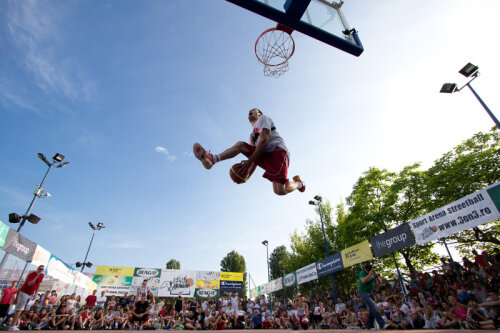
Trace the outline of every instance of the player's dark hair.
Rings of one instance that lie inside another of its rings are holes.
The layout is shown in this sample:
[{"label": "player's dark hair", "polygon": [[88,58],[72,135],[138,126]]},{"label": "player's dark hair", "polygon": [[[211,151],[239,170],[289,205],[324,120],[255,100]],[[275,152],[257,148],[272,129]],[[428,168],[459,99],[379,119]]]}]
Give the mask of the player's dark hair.
[{"label": "player's dark hair", "polygon": [[255,110],[261,115],[263,115],[263,113],[260,109],[256,108],[251,109],[254,110]]}]

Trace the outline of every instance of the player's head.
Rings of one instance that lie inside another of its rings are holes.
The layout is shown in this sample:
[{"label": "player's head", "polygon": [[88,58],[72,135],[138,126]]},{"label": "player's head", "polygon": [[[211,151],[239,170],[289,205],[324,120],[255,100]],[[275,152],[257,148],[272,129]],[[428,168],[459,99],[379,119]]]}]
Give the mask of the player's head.
[{"label": "player's head", "polygon": [[256,121],[257,121],[259,117],[263,115],[262,111],[256,108],[254,108],[249,111],[248,119],[252,124]]}]

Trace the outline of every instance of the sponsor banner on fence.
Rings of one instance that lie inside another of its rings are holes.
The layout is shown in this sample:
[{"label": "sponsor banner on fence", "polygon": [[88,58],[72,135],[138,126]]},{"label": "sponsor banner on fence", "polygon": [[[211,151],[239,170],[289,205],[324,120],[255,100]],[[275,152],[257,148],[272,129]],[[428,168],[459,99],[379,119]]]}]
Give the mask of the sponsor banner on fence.
[{"label": "sponsor banner on fence", "polygon": [[227,281],[221,280],[220,283],[220,289],[231,290],[241,290],[243,287],[243,281]]},{"label": "sponsor banner on fence", "polygon": [[242,298],[243,296],[243,292],[240,288],[240,290],[227,290],[221,289],[220,292],[220,296],[232,296],[233,292],[234,293],[239,297]]},{"label": "sponsor banner on fence", "polygon": [[420,245],[432,241],[449,236],[454,234],[494,220],[500,219],[500,182],[496,183],[453,202],[411,221],[410,225],[415,235],[416,243]]},{"label": "sponsor banner on fence", "polygon": [[220,272],[210,271],[197,271],[196,274],[196,278],[195,287],[198,289],[219,289],[220,287]]},{"label": "sponsor banner on fence", "polygon": [[220,280],[231,281],[243,281],[243,274],[245,273],[233,272],[220,272]]},{"label": "sponsor banner on fence", "polygon": [[45,269],[46,274],[58,280],[63,283],[73,283],[74,277],[73,271],[71,267],[52,254]]},{"label": "sponsor banner on fence", "polygon": [[200,289],[196,288],[195,291],[195,296],[197,297],[206,298],[210,297],[211,298],[218,298],[220,294],[219,290],[217,289]]},{"label": "sponsor banner on fence", "polygon": [[252,290],[251,288],[250,294],[250,298],[256,298],[260,296],[259,288],[253,288]]},{"label": "sponsor banner on fence", "polygon": [[283,281],[281,277],[270,282],[271,287],[271,292],[279,291],[279,290],[283,289]]},{"label": "sponsor banner on fence", "polygon": [[283,277],[283,287],[288,287],[296,285],[297,280],[295,271],[291,273],[287,274]]},{"label": "sponsor banner on fence", "polygon": [[131,277],[134,275],[135,267],[128,267],[106,266],[102,266],[98,265],[96,268],[95,275],[99,275],[120,276],[127,276]]},{"label": "sponsor banner on fence", "polygon": [[143,281],[147,279],[148,283],[147,285],[153,293],[153,295],[157,296],[160,282],[161,269],[153,268],[142,268],[136,267],[134,270],[134,274],[130,288],[129,294],[136,295],[137,293],[137,289],[142,286]]},{"label": "sponsor banner on fence", "polygon": [[409,225],[410,224],[403,224],[380,235],[370,238],[371,247],[373,251],[375,257],[379,257],[402,249],[411,246],[415,244],[415,237]]},{"label": "sponsor banner on fence", "polygon": [[268,283],[264,283],[264,284],[260,286],[260,292],[261,296],[263,294],[267,294],[273,291],[271,289],[271,284],[269,281]]},{"label": "sponsor banner on fence", "polygon": [[4,246],[5,240],[7,235],[10,228],[2,222],[0,220],[0,248]]},{"label": "sponsor banner on fence", "polygon": [[25,261],[30,262],[33,257],[36,248],[36,244],[24,237],[19,233],[13,230],[14,229],[9,229],[5,239],[4,244],[2,249],[6,252],[15,256]]},{"label": "sponsor banner on fence", "polygon": [[373,255],[368,240],[362,242],[341,251],[342,259],[344,267],[349,267],[362,262],[373,259]]},{"label": "sponsor banner on fence", "polygon": [[320,261],[316,262],[316,266],[317,272],[319,277],[325,276],[344,269],[344,266],[342,261],[342,257],[340,252],[338,252],[333,255],[326,258]]},{"label": "sponsor banner on fence", "polygon": [[106,296],[112,296],[110,295],[119,296],[123,296],[125,292],[131,293],[131,285],[133,280],[133,276],[125,276],[113,275],[115,276],[107,275],[99,275],[95,274],[92,279],[97,285],[98,294],[100,295],[101,292],[104,291]]},{"label": "sponsor banner on fence", "polygon": [[160,285],[158,293],[158,296],[163,297],[175,297],[179,296],[186,297],[194,297],[195,289],[196,271],[188,271],[167,269],[163,269],[161,274],[160,281]]},{"label": "sponsor banner on fence", "polygon": [[47,266],[51,256],[50,252],[39,245],[37,244],[31,263],[36,266],[42,265]]},{"label": "sponsor banner on fence", "polygon": [[296,274],[297,280],[297,284],[301,284],[314,280],[316,280],[318,277],[315,263],[311,264],[299,269],[295,272]]}]

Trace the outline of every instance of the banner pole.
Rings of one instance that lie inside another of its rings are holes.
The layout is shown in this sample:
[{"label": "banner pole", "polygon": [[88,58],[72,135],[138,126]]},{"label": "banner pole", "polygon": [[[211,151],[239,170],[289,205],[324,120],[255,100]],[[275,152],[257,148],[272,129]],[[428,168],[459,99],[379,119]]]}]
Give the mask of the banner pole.
[{"label": "banner pole", "polygon": [[17,283],[17,284],[20,289],[21,284],[20,284],[23,277],[23,275],[25,271],[28,264],[28,262],[25,262],[24,268],[23,269],[20,275],[19,279]]},{"label": "banner pole", "polygon": [[447,243],[445,238],[440,239],[442,240],[443,244],[444,244],[449,256],[452,263],[453,269],[454,269],[456,273],[461,286],[463,289],[464,285],[461,276],[456,266],[450,251],[449,250]]},{"label": "banner pole", "polygon": [[397,269],[398,279],[400,283],[404,296],[406,302],[408,303],[407,293],[402,276],[400,272],[398,264],[394,254],[394,252],[392,252],[392,256]]}]

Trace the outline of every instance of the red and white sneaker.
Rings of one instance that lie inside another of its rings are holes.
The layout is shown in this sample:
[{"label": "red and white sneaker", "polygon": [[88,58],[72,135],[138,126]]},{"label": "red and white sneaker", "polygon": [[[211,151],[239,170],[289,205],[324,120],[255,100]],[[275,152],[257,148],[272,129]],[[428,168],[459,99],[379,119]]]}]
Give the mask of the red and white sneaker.
[{"label": "red and white sneaker", "polygon": [[300,182],[302,185],[302,187],[297,191],[304,192],[306,188],[305,182],[300,179],[300,176],[296,175],[298,176],[294,176],[293,179],[294,182]]},{"label": "red and white sneaker", "polygon": [[210,153],[205,150],[199,143],[195,143],[193,146],[193,152],[196,158],[201,161],[203,165],[206,169],[210,169],[215,163],[214,161],[213,154]]}]

